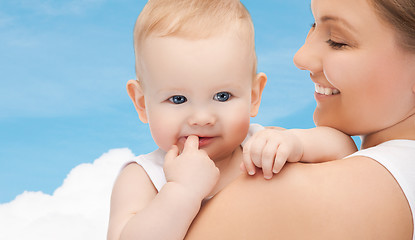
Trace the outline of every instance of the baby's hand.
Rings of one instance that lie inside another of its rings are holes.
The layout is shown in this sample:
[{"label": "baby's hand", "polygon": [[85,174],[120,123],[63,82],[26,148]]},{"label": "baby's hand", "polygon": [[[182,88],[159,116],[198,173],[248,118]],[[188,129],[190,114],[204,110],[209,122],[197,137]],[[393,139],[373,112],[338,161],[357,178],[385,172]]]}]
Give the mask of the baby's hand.
[{"label": "baby's hand", "polygon": [[264,129],[254,134],[246,143],[243,148],[243,163],[241,163],[241,169],[248,172],[249,175],[255,175],[255,167],[262,168],[265,179],[271,179],[274,173],[278,173],[286,162],[297,162],[301,160],[304,151],[302,143],[296,135],[289,130],[269,129]]},{"label": "baby's hand", "polygon": [[167,153],[165,157],[164,170],[167,182],[174,182],[180,184],[202,200],[204,198],[210,193],[217,182],[219,178],[219,170],[204,150],[199,150],[199,140],[197,136],[189,136],[184,145],[182,153],[180,154],[177,146],[173,146]]}]

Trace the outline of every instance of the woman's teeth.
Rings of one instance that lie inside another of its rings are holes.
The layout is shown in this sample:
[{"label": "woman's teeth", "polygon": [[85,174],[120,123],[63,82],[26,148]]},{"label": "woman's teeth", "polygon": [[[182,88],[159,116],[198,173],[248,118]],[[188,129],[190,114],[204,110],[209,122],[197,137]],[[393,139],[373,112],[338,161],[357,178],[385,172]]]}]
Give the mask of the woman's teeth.
[{"label": "woman's teeth", "polygon": [[328,88],[322,86],[317,84],[315,84],[315,91],[320,94],[327,95],[335,95],[340,93],[340,91],[338,89]]}]

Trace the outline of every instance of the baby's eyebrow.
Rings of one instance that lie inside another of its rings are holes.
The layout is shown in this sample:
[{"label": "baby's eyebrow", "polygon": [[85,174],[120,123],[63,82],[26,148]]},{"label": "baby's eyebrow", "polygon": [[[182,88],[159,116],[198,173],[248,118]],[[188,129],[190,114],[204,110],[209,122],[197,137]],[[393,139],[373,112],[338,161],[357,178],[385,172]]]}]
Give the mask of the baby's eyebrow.
[{"label": "baby's eyebrow", "polygon": [[182,93],[186,91],[186,89],[174,87],[170,88],[166,88],[158,89],[158,91],[156,91],[156,94],[161,94],[159,93],[166,94],[173,94]]}]

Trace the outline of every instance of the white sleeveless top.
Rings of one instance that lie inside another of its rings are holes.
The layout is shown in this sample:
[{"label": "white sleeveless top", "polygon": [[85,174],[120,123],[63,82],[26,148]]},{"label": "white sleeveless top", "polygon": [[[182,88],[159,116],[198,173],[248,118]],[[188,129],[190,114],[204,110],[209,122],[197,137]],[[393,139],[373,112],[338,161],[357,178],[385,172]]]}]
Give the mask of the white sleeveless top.
[{"label": "white sleeveless top", "polygon": [[[415,213],[415,141],[411,140],[392,140],[383,143],[371,148],[361,150],[349,156],[363,156],[368,157],[378,162],[386,168],[393,176],[400,186],[406,197],[411,209],[414,226],[414,232],[415,230],[415,221],[414,217]],[[415,233],[413,236],[413,240],[415,240]]]},{"label": "white sleeveless top", "polygon": [[[164,159],[166,152],[160,149],[158,149],[150,153],[138,156],[133,159],[125,164],[124,164],[123,168],[130,163],[134,162],[138,164],[143,167],[158,192],[166,182],[164,171],[163,172]],[[260,130],[264,129],[264,127],[258,124],[250,124],[249,130],[247,136],[241,145],[243,146],[246,141],[256,132]]]}]

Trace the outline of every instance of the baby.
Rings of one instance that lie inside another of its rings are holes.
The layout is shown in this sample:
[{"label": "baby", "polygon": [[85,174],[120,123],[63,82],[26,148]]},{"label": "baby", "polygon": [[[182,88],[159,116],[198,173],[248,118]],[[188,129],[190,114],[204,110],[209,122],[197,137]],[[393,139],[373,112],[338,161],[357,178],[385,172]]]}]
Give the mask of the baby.
[{"label": "baby", "polygon": [[[241,175],[239,165],[254,175],[256,166],[264,168],[264,177],[272,178],[272,169],[277,173],[285,161],[298,161],[306,158],[307,152],[317,140],[303,137],[303,131],[285,130],[272,128],[258,132],[261,127],[257,125],[250,125],[250,118],[257,114],[267,77],[264,73],[257,73],[253,23],[247,9],[237,0],[149,0],[137,20],[134,31],[137,80],[130,80],[127,84],[127,90],[141,121],[148,124],[153,138],[159,149],[151,153],[137,157],[123,168],[115,183],[112,195],[108,239],[183,239],[203,203]],[[350,140],[334,130],[328,128],[309,129],[328,136],[322,141],[342,144]],[[316,155],[329,158],[310,158],[309,161],[330,159],[329,148]],[[253,132],[257,132],[253,139],[259,141],[247,140]],[[280,151],[288,153],[282,161]],[[247,144],[243,151],[241,146],[246,138]],[[270,152],[275,155],[269,164],[271,156],[267,156]],[[333,153],[339,154],[338,149],[333,149]]]}]

